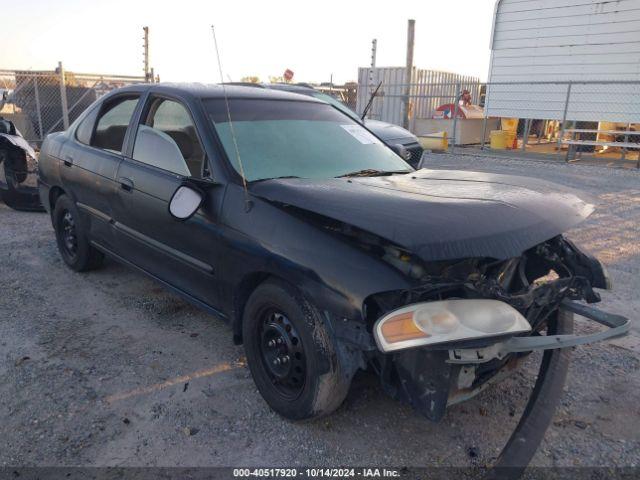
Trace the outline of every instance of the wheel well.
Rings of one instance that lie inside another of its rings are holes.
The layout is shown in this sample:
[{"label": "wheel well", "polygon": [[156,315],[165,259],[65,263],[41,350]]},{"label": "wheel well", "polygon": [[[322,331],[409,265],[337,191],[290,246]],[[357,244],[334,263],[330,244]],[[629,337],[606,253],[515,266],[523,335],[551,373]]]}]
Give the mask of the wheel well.
[{"label": "wheel well", "polygon": [[280,278],[266,272],[255,272],[245,276],[241,281],[235,290],[233,306],[233,340],[236,345],[242,344],[242,319],[245,306],[250,296],[260,284],[270,278]]},{"label": "wheel well", "polygon": [[52,187],[50,190],[49,195],[49,199],[50,211],[53,212],[56,203],[59,197],[65,194],[65,192],[62,188],[58,187]]}]

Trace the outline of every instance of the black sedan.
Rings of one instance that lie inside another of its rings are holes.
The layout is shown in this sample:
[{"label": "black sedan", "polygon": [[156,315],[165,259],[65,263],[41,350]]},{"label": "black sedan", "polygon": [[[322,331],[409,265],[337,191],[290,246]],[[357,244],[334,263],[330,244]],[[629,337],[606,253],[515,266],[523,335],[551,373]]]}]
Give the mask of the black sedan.
[{"label": "black sedan", "polygon": [[[610,287],[603,265],[561,235],[588,216],[594,207],[577,194],[550,184],[519,177],[455,171],[415,170],[365,127],[326,102],[286,92],[237,86],[137,85],[114,91],[94,103],[66,132],[49,135],[43,145],[39,163],[40,199],[51,215],[60,254],[70,268],[79,272],[99,267],[105,255],[138,269],[198,306],[228,321],[235,341],[244,344],[250,370],[261,394],[275,411],[294,420],[329,414],[342,403],[356,370],[368,369],[378,374],[385,390],[433,420],[441,419],[447,405],[473,395],[532,350],[558,349],[626,333],[628,321],[579,305],[573,300],[599,301],[596,289]],[[576,310],[611,329],[587,336],[560,335]]]}]

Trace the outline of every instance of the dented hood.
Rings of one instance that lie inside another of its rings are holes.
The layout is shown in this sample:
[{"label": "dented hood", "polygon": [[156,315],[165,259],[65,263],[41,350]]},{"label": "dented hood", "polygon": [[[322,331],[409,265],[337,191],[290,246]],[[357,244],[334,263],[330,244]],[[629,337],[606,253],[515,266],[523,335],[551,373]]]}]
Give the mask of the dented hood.
[{"label": "dented hood", "polygon": [[508,258],[520,255],[525,250],[557,235],[576,225],[592,213],[594,205],[584,194],[544,181],[523,177],[475,172],[424,169],[410,174],[379,177],[358,177],[317,180],[311,179],[274,179],[253,184],[250,188],[252,194],[271,202],[319,214],[365,230],[407,249],[427,261],[476,257]]}]

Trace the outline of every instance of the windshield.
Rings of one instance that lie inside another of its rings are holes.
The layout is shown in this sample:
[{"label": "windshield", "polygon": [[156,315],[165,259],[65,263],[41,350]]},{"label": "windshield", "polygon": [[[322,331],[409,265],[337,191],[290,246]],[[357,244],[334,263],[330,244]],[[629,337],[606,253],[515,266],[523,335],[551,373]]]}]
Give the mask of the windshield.
[{"label": "windshield", "polygon": [[[327,104],[314,102],[252,99],[228,99],[233,127],[245,177],[249,181],[283,177],[317,178],[324,179],[358,173],[379,174],[389,172],[411,172],[412,168],[361,125]],[[230,128],[224,99],[211,99],[204,102],[227,155],[235,169],[241,173]]]}]

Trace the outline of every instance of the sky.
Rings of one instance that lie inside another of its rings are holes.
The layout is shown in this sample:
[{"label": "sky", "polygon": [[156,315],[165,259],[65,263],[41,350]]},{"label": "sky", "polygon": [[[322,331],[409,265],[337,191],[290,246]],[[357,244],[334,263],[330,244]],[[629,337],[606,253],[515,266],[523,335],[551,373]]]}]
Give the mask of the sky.
[{"label": "sky", "polygon": [[170,1],[122,0],[1,0],[3,46],[0,50],[0,69],[54,69],[61,60],[68,71],[128,75],[143,75],[142,26],[150,28],[150,62],[163,81],[192,81],[214,83],[220,81],[211,27],[215,25],[225,81],[256,75],[264,82],[271,76],[281,76],[287,67],[295,73],[294,81],[328,82],[332,76],[335,84],[357,80],[357,68],[370,66],[371,40],[377,38],[377,66],[400,66],[405,64],[407,19],[412,18],[416,21],[414,65],[421,68],[447,71],[479,77],[486,81],[490,54],[489,44],[495,0],[444,0],[342,1],[326,0],[319,2],[278,0],[262,1],[234,0],[216,1],[174,0]]}]

